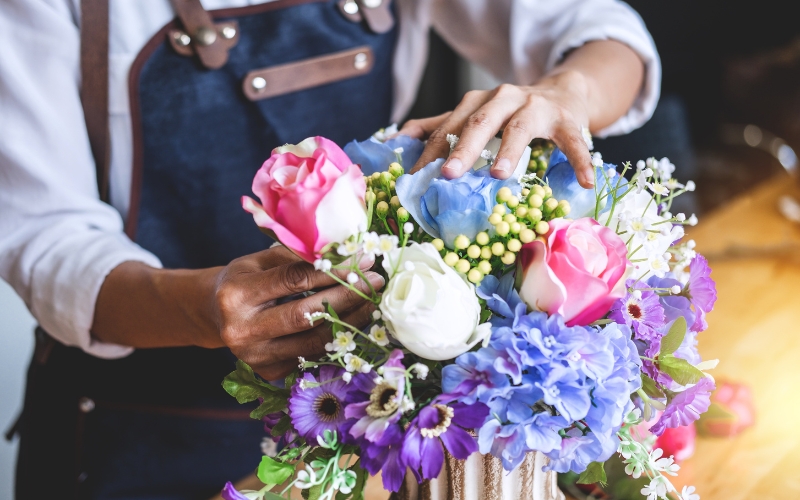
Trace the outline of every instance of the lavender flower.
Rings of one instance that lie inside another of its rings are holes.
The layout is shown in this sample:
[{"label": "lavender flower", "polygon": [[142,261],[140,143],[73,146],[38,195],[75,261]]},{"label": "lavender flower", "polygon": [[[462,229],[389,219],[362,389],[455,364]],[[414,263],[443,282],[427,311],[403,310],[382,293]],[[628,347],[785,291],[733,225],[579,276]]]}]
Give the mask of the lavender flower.
[{"label": "lavender flower", "polygon": [[345,409],[345,414],[348,419],[352,418],[357,420],[349,430],[349,435],[355,438],[365,437],[369,441],[375,443],[381,440],[385,431],[393,424],[399,420],[402,414],[405,395],[405,368],[402,363],[403,355],[402,351],[396,349],[391,353],[388,361],[383,365],[384,373],[382,377],[376,376],[374,372],[367,374],[359,374],[354,377],[351,383],[357,391],[354,395],[355,401],[349,403]]},{"label": "lavender flower", "polygon": [[667,428],[675,428],[688,425],[697,420],[701,414],[708,410],[710,403],[710,394],[715,388],[715,384],[709,377],[703,377],[697,384],[677,394],[664,411],[659,420],[650,429],[651,432],[659,437]]},{"label": "lavender flower", "polygon": [[344,370],[328,365],[320,367],[318,379],[310,372],[305,372],[300,380],[305,382],[307,388],[303,389],[300,383],[293,385],[288,407],[294,429],[308,441],[315,442],[317,437],[327,430],[340,432],[340,427],[345,421],[344,402],[351,388],[342,380],[338,379]]},{"label": "lavender flower", "polygon": [[628,289],[635,287],[633,291],[617,301],[612,308],[608,317],[617,323],[626,325],[632,328],[636,334],[634,338],[650,341],[662,335],[661,329],[665,323],[665,316],[664,309],[659,300],[659,296],[651,290],[641,290],[645,285],[629,279],[626,284]]},{"label": "lavender flower", "polygon": [[235,488],[231,482],[227,482],[221,492],[221,497],[225,500],[249,500],[252,498],[257,498],[254,496],[248,497],[247,495],[235,489]]},{"label": "lavender flower", "polygon": [[421,476],[426,479],[432,479],[438,476],[444,461],[443,446],[454,457],[462,460],[467,458],[478,449],[475,439],[465,430],[482,426],[489,412],[488,407],[480,402],[470,405],[459,403],[444,403],[453,397],[442,395],[421,410],[408,429],[403,443],[402,456],[406,464],[413,470],[421,469]]},{"label": "lavender flower", "polygon": [[[356,441],[360,449],[362,466],[372,475],[381,472],[383,485],[386,490],[395,492],[399,491],[405,477],[407,466],[402,455],[404,434],[398,423],[392,423],[385,428],[377,442],[372,442],[363,438]],[[415,474],[417,470],[412,470]]]},{"label": "lavender flower", "polygon": [[687,293],[696,313],[696,319],[694,323],[691,327],[693,331],[697,332],[706,330],[708,326],[704,316],[712,310],[717,297],[715,282],[710,277],[711,270],[706,259],[702,255],[697,255],[691,260]]},{"label": "lavender flower", "polygon": [[[690,300],[686,297],[681,295],[665,295],[660,297],[660,301],[665,313],[665,319],[667,324],[671,323],[680,316],[683,316],[690,327],[696,322],[696,314],[692,309]],[[664,277],[660,278],[656,276],[651,277],[646,284],[653,288],[659,288],[670,289],[674,286],[684,286],[670,273],[666,273]]]},{"label": "lavender flower", "polygon": [[573,429],[568,431],[566,436],[561,442],[560,447],[546,454],[551,460],[545,469],[564,473],[571,470],[579,473],[586,469],[591,462],[596,461],[601,452],[600,444],[592,435],[583,435],[583,432],[578,429]]}]

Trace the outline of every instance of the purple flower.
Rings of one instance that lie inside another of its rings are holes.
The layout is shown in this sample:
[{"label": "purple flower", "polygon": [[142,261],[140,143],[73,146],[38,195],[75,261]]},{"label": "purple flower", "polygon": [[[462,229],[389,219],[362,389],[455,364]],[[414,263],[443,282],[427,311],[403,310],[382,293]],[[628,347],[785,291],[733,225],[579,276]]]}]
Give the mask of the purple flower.
[{"label": "purple flower", "polygon": [[402,351],[395,349],[390,355],[389,359],[383,366],[383,376],[378,376],[373,372],[366,374],[360,374],[352,378],[351,384],[356,388],[353,395],[353,402],[349,401],[345,409],[345,416],[349,419],[357,419],[354,425],[349,428],[349,435],[355,438],[365,437],[369,441],[374,443],[380,441],[385,431],[400,419],[405,397],[405,368],[402,363],[403,355]]},{"label": "purple flower", "polygon": [[[333,366],[325,365],[320,368],[318,379],[310,372],[305,372],[300,381],[293,386],[288,405],[290,415],[294,429],[308,441],[313,442],[326,430],[337,431],[341,436],[341,426],[346,420],[344,408],[344,403],[351,389],[342,379],[332,380],[341,376],[343,370]],[[303,390],[300,382],[310,385]]]},{"label": "purple flower", "polygon": [[697,384],[677,394],[664,411],[659,420],[650,429],[651,432],[659,437],[667,428],[675,428],[688,425],[697,420],[708,408],[710,404],[710,394],[716,388],[714,383],[709,377],[703,377]]},{"label": "purple flower", "polygon": [[[690,327],[695,324],[696,314],[692,309],[692,305],[689,299],[681,295],[664,295],[659,298],[664,311],[666,323],[669,324],[682,315]],[[647,282],[650,287],[655,288],[662,288],[669,289],[676,285],[682,287],[682,283],[675,279],[671,273],[667,273],[662,279],[656,276],[651,277]]]},{"label": "purple flower", "polygon": [[[632,328],[636,334],[636,339],[652,340],[663,335],[661,329],[665,323],[665,313],[658,296],[654,291],[634,288],[633,292],[628,293],[614,304],[608,317],[617,323],[626,325]],[[636,287],[644,287],[644,284],[639,284],[634,280],[628,280],[626,284],[627,288]]]},{"label": "purple flower", "polygon": [[461,401],[467,404],[471,404],[477,401],[486,402],[496,396],[508,393],[511,387],[508,377],[494,369],[494,350],[483,348],[475,352],[468,352],[456,358],[455,363],[444,367],[442,373],[442,388],[445,393],[462,395]]},{"label": "purple flower", "polygon": [[231,482],[227,482],[221,492],[221,497],[225,500],[249,500],[247,497],[237,490],[235,488]]},{"label": "purple flower", "polygon": [[399,491],[405,477],[407,465],[403,459],[402,452],[404,433],[398,424],[392,423],[384,430],[377,442],[371,442],[363,438],[357,441],[360,449],[362,466],[372,475],[381,472],[383,485],[386,490],[395,492]]},{"label": "purple flower", "polygon": [[545,468],[545,470],[553,470],[560,473],[565,473],[571,470],[577,473],[583,472],[591,462],[596,461],[598,456],[602,454],[602,447],[600,442],[590,434],[585,436],[579,429],[573,429],[567,432],[567,436],[561,442],[561,447],[545,454],[552,460]]},{"label": "purple flower", "polygon": [[405,462],[412,470],[420,469],[422,478],[429,479],[437,477],[442,467],[444,459],[443,446],[454,458],[462,460],[467,458],[478,449],[476,441],[465,429],[473,429],[483,424],[489,412],[488,407],[480,402],[470,405],[459,403],[444,404],[447,395],[442,395],[420,411],[407,430],[402,450],[402,455]]},{"label": "purple flower", "polygon": [[717,297],[715,282],[710,277],[711,270],[706,259],[702,255],[698,255],[690,262],[690,273],[687,290],[691,302],[694,307],[696,315],[696,319],[691,329],[696,332],[704,331],[708,326],[704,316],[712,310]]}]

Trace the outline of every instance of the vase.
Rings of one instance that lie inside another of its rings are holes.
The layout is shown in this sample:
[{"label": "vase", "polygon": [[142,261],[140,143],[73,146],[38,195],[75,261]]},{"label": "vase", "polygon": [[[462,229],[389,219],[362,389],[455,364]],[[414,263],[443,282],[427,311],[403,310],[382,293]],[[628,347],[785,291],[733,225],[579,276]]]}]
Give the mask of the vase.
[{"label": "vase", "polygon": [[528,453],[521,464],[513,471],[509,472],[503,469],[501,460],[490,455],[473,454],[466,460],[457,460],[445,451],[445,461],[440,475],[435,479],[425,481],[419,485],[411,472],[406,475],[405,481],[400,491],[392,496],[391,500],[565,500],[563,493],[557,488],[557,472],[545,472],[541,469],[550,461],[544,454],[537,452]]}]

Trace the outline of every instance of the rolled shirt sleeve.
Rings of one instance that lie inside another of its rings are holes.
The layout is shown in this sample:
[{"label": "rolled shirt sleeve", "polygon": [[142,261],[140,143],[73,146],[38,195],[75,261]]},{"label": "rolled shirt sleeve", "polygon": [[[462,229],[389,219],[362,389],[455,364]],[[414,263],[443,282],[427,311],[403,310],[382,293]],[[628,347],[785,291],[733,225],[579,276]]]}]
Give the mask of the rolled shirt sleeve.
[{"label": "rolled shirt sleeve", "polygon": [[0,276],[16,290],[39,323],[50,335],[65,344],[79,347],[93,355],[106,358],[122,357],[133,351],[128,347],[99,342],[90,335],[96,299],[103,281],[111,270],[125,261],[139,261],[154,267],[161,267],[158,259],[124,236],[122,218],[116,210],[98,199],[95,171],[79,97],[79,31],[77,25],[76,3],[65,0],[4,0],[0,5],[0,45],[4,48],[0,61]]},{"label": "rolled shirt sleeve", "polygon": [[625,134],[643,125],[653,115],[660,93],[661,65],[653,40],[639,15],[625,3],[615,0],[433,0],[431,22],[436,31],[465,58],[483,67],[499,80],[520,85],[533,84],[559,63],[568,52],[589,42],[600,40],[614,40],[626,44],[638,54],[645,66],[645,81],[637,98],[627,113],[612,124],[596,134],[600,137]]}]

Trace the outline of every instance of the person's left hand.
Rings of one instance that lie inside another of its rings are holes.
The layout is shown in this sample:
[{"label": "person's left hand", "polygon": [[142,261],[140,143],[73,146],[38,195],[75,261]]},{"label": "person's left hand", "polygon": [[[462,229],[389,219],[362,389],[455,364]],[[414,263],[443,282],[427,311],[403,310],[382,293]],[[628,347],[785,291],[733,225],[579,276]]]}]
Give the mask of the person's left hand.
[{"label": "person's left hand", "polygon": [[[492,91],[469,91],[454,111],[434,117],[407,121],[398,133],[429,140],[412,173],[438,158],[447,158],[441,174],[449,178],[461,177],[476,162],[485,146],[502,129],[502,144],[490,172],[493,177],[504,179],[510,176],[530,141],[535,138],[550,139],[563,151],[575,169],[578,182],[586,189],[594,185],[594,172],[589,151],[582,134],[582,127],[588,127],[589,121],[587,85],[583,76],[575,71],[566,71],[549,77],[532,86],[501,85]],[[449,143],[446,138],[449,133],[459,136],[459,141],[448,158]]]}]

